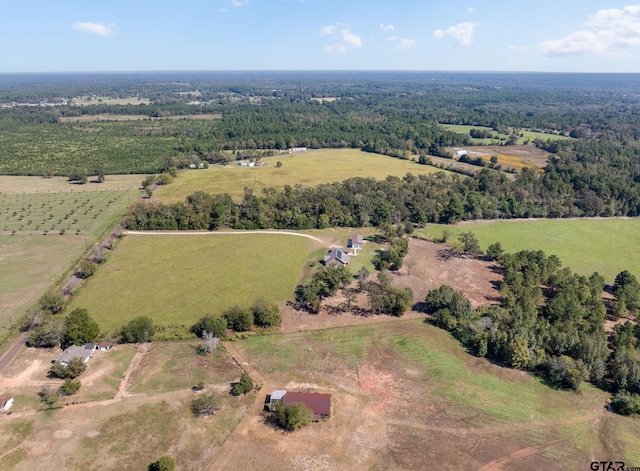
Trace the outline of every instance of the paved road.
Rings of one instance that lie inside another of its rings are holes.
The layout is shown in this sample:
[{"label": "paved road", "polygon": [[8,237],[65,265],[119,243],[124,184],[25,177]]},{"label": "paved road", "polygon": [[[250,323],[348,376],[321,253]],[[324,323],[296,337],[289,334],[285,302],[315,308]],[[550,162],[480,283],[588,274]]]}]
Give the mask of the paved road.
[{"label": "paved road", "polygon": [[21,335],[11,347],[0,359],[0,375],[4,370],[15,358],[20,350],[25,344],[27,340],[30,333],[28,330]]}]

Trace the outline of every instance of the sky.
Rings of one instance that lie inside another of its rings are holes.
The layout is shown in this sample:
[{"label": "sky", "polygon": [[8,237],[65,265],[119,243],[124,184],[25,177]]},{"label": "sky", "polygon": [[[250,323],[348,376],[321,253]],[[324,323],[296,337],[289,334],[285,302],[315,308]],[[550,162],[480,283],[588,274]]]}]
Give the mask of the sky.
[{"label": "sky", "polygon": [[0,73],[42,72],[165,71],[192,70],[397,70],[585,72],[621,72],[640,73],[640,3],[599,0],[538,0],[534,2],[497,0],[165,0],[16,0],[3,2],[0,30]]}]

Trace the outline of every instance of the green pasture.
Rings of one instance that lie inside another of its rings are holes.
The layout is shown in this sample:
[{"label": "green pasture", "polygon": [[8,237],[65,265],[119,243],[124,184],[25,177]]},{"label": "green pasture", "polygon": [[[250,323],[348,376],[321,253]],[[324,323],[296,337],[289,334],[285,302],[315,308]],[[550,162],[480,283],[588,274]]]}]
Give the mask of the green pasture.
[{"label": "green pasture", "polygon": [[608,283],[612,283],[616,275],[626,269],[640,278],[640,219],[607,218],[609,219],[574,219],[568,220],[554,219],[487,221],[464,222],[454,226],[436,225],[429,225],[419,232],[423,236],[430,239],[440,239],[445,229],[453,234],[451,240],[455,240],[458,233],[470,231],[474,233],[480,242],[481,249],[485,251],[490,244],[499,241],[507,252],[515,252],[521,250],[542,250],[546,253],[558,256],[564,264],[577,273],[588,275],[596,271],[603,275]]},{"label": "green pasture", "polygon": [[[261,159],[268,164],[264,167],[242,167],[233,162],[226,166],[211,166],[207,169],[190,170],[182,172],[174,182],[157,190],[153,196],[164,202],[173,202],[180,201],[196,191],[205,191],[211,193],[228,193],[235,197],[242,195],[245,187],[252,189],[256,195],[260,195],[262,189],[268,187],[280,187],[297,185],[310,186],[344,180],[353,177],[370,177],[383,180],[387,175],[403,176],[408,173],[419,174],[427,174],[443,171],[434,167],[419,164],[413,161],[397,159],[386,156],[364,152],[357,149],[321,149],[290,155],[284,152],[282,155]],[[275,167],[278,161],[282,162],[282,167]]]},{"label": "green pasture", "polygon": [[[488,138],[471,138],[474,143],[478,144],[489,145],[493,143],[497,143],[500,139],[508,139],[509,135],[496,132],[491,127],[481,126],[463,125],[441,124],[442,127],[447,130],[456,133],[463,134],[468,136],[471,129],[473,129],[489,131],[497,137],[492,139]],[[521,129],[517,129],[516,132],[518,136],[517,144],[522,144],[526,141],[532,142],[535,139],[539,138],[545,140],[561,140],[572,139],[571,137],[565,136]]]},{"label": "green pasture", "polygon": [[73,265],[104,232],[113,227],[132,201],[138,197],[139,176],[129,176],[123,179],[115,179],[102,188],[99,184],[71,185],[62,179],[43,179],[39,177],[12,177],[2,176],[0,180],[0,327],[7,327],[14,321]]},{"label": "green pasture", "polygon": [[311,240],[302,237],[268,234],[251,234],[225,235],[209,233],[201,235],[128,235],[122,239],[106,264],[89,280],[73,301],[71,308],[80,307],[86,308],[104,331],[111,332],[137,316],[149,316],[158,325],[177,324],[190,325],[203,316],[210,313],[216,314],[236,304],[247,307],[261,296],[269,301],[280,302],[291,298],[298,277],[311,246]]}]

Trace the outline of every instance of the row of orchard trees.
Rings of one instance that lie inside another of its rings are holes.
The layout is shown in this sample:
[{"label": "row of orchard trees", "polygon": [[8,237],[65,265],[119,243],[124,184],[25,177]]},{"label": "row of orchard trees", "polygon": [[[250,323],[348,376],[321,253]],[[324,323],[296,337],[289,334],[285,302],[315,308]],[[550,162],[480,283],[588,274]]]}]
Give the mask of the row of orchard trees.
[{"label": "row of orchard trees", "polygon": [[[501,304],[474,310],[463,294],[446,285],[429,292],[425,300],[427,308],[432,312],[434,323],[450,332],[479,356],[491,358],[512,367],[536,372],[558,387],[578,389],[584,380],[600,386],[613,388],[626,409],[640,413],[640,328],[630,323],[617,326],[609,343],[603,326],[607,309],[602,299],[604,280],[597,272],[588,277],[572,273],[570,269],[561,267],[560,259],[552,255],[547,257],[542,251],[523,251],[513,254],[504,254],[497,243],[488,250],[505,272],[501,288]],[[634,276],[625,270],[617,276],[612,290],[615,297],[614,309],[636,312],[640,307],[640,286]]]}]

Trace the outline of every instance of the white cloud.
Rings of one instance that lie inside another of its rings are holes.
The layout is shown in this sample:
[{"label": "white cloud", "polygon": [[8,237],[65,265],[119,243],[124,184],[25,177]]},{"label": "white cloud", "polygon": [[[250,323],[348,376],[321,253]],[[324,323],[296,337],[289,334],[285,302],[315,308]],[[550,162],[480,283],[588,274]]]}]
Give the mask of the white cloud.
[{"label": "white cloud", "polygon": [[472,13],[476,10],[472,7],[468,7],[470,8],[467,8],[467,12],[470,13]]},{"label": "white cloud", "polygon": [[395,28],[396,27],[392,24],[387,25],[381,24],[379,26],[382,31],[393,31]]},{"label": "white cloud", "polygon": [[443,39],[446,36],[454,38],[463,46],[472,45],[474,30],[480,24],[471,22],[463,22],[450,27],[445,30],[438,29],[434,31],[433,38],[437,40]]},{"label": "white cloud", "polygon": [[336,26],[332,25],[328,25],[321,28],[321,34],[322,36],[331,35],[335,34],[336,30]]},{"label": "white cloud", "polygon": [[392,36],[387,37],[387,41],[388,41],[392,42],[397,41],[398,37],[394,35],[390,35]]},{"label": "white cloud", "polygon": [[249,4],[249,0],[232,0],[228,3],[233,7],[241,7],[248,6]]},{"label": "white cloud", "polygon": [[520,46],[512,45],[508,47],[510,48],[509,49],[516,51],[526,51],[527,49],[527,47],[525,46]]},{"label": "white cloud", "polygon": [[109,36],[115,33],[115,23],[109,24],[110,25],[105,24],[88,22],[77,22],[72,25],[73,29],[80,31],[105,37]]},{"label": "white cloud", "polygon": [[640,5],[625,6],[621,9],[602,9],[589,16],[587,21],[583,23],[585,29],[575,31],[560,39],[542,41],[538,46],[542,49],[543,55],[552,56],[574,54],[594,54],[617,57],[629,55],[632,49],[640,46]]},{"label": "white cloud", "polygon": [[406,50],[411,49],[416,47],[417,43],[417,41],[413,39],[405,38],[400,38],[398,43],[396,47],[397,50]]},{"label": "white cloud", "polygon": [[359,48],[363,45],[361,37],[351,32],[348,26],[338,23],[339,24],[325,26],[321,28],[321,36],[331,36],[338,41],[336,44],[326,46],[324,51],[329,52],[344,53],[351,49]]}]

